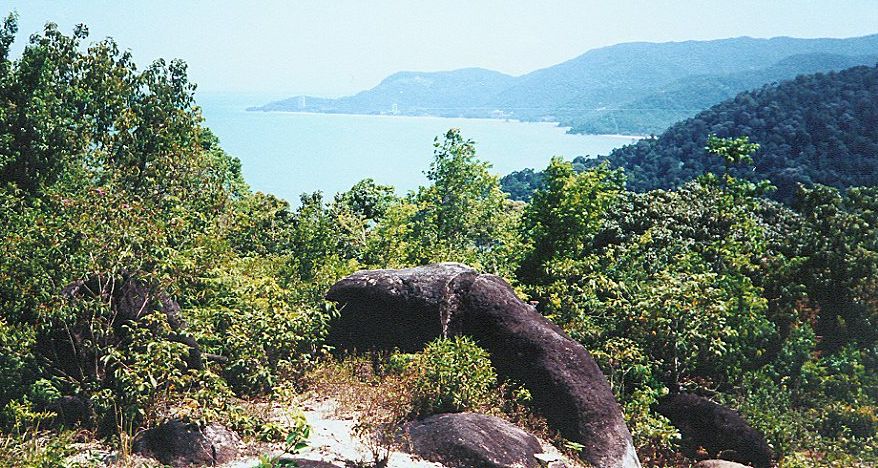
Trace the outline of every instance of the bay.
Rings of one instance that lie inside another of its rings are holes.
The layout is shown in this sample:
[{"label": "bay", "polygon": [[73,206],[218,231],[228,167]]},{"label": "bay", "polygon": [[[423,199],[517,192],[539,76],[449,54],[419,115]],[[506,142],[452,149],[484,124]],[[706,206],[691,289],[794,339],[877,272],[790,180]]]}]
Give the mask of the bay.
[{"label": "bay", "polygon": [[245,179],[254,190],[271,193],[297,205],[300,194],[321,191],[329,198],[336,192],[345,191],[362,178],[373,178],[376,182],[395,186],[399,195],[426,183],[424,173],[433,158],[433,139],[453,128],[460,128],[463,136],[475,140],[478,157],[491,163],[493,172],[501,176],[527,167],[543,169],[552,156],[559,155],[569,159],[581,155],[604,155],[614,148],[634,142],[637,137],[605,135],[572,135],[554,124],[485,119],[267,112],[249,112],[244,109],[278,98],[274,96],[243,94],[205,94],[196,95],[207,125],[219,138],[223,149],[241,160]]}]

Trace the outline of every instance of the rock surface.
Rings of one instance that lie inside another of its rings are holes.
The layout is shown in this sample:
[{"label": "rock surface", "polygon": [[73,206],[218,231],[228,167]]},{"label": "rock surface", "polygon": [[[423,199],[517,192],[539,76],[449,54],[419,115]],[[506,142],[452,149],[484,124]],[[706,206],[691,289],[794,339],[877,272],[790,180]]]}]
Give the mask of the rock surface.
[{"label": "rock surface", "polygon": [[332,324],[328,338],[330,344],[349,350],[388,350],[397,348],[404,352],[419,352],[427,342],[442,336],[447,325],[449,313],[456,308],[457,292],[452,290],[454,279],[460,277],[474,277],[478,274],[470,268],[459,264],[438,264],[403,270],[378,270],[357,272],[341,280],[330,288],[327,299],[342,304],[342,316]]},{"label": "rock surface", "polygon": [[605,377],[587,351],[529,305],[522,302],[507,283],[498,277],[479,273],[463,264],[443,263],[408,269],[361,271],[348,276],[332,286],[326,298],[342,305],[341,316],[332,324],[329,343],[343,350],[390,350],[396,348],[408,352],[418,351],[429,341],[441,336],[469,335],[490,353],[492,362],[499,373],[522,383],[530,390],[534,403],[546,417],[550,425],[560,431],[565,438],[583,445],[582,458],[593,465],[603,467],[640,467],[631,437]]},{"label": "rock surface", "polygon": [[760,468],[771,466],[773,455],[762,433],[752,427],[735,411],[715,403],[706,398],[692,394],[681,393],[662,397],[656,410],[669,419],[673,425],[679,429],[683,438],[683,443],[691,448],[704,447],[710,455],[727,460],[750,464],[755,467]]},{"label": "rock surface", "polygon": [[92,419],[91,414],[92,410],[90,401],[84,398],[76,396],[61,396],[44,408],[56,415],[51,421],[53,426],[74,427],[78,425],[89,425]]},{"label": "rock surface", "polygon": [[[72,303],[84,300],[99,300],[112,309],[112,329],[101,336],[101,346],[116,346],[123,342],[128,333],[127,328],[133,324],[142,324],[144,316],[157,313],[164,315],[171,330],[168,340],[188,345],[187,366],[192,369],[203,369],[203,358],[196,340],[186,331],[187,325],[183,318],[179,304],[158,287],[150,284],[136,275],[124,272],[112,275],[95,274],[69,284],[60,291],[61,296]],[[95,357],[86,351],[95,346],[87,342],[93,338],[86,322],[69,329],[65,327],[39,337],[37,345],[42,355],[54,356],[52,365],[78,380],[100,380],[104,378],[93,364]],[[115,422],[111,421],[97,421],[99,432],[111,431]],[[157,332],[157,325],[151,325],[152,331]]]},{"label": "rock surface", "polygon": [[495,417],[473,413],[445,413],[410,422],[403,427],[404,439],[411,452],[425,459],[441,463],[446,466],[456,468],[477,467],[492,468],[515,467],[533,467],[538,466],[535,454],[542,452],[541,445],[536,438],[504,420]]},{"label": "rock surface", "polygon": [[699,462],[695,466],[695,468],[748,468],[748,466],[735,462],[724,460],[704,460]]},{"label": "rock surface", "polygon": [[237,457],[241,441],[237,434],[218,424],[212,424],[202,429],[195,425],[176,420],[171,420],[139,434],[133,442],[133,448],[136,453],[158,460],[162,463],[176,467],[201,466],[213,466],[231,461]]}]

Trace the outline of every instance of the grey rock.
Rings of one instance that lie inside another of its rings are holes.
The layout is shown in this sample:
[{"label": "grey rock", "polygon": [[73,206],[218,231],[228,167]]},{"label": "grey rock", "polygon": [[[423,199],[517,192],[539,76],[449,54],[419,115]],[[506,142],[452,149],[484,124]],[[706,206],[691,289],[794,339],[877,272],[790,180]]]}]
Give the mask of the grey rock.
[{"label": "grey rock", "polygon": [[62,396],[51,403],[47,405],[45,409],[54,413],[55,415],[51,422],[53,426],[74,427],[78,425],[90,425],[92,418],[92,412],[91,403],[88,399],[77,396]]},{"label": "grey rock", "polygon": [[542,451],[540,443],[534,436],[499,418],[475,413],[446,413],[432,416],[408,423],[403,428],[409,451],[427,460],[437,462],[449,467],[479,467],[490,468],[513,467],[534,467],[539,466],[533,455]]},{"label": "grey rock", "polygon": [[758,468],[766,468],[772,465],[773,454],[762,433],[752,427],[735,411],[713,402],[706,398],[693,394],[682,393],[669,395],[660,399],[656,410],[669,419],[673,425],[679,429],[683,439],[683,444],[691,453],[699,446],[707,450],[710,456],[748,464]]},{"label": "grey rock", "polygon": [[749,468],[748,465],[744,465],[739,463],[725,460],[705,460],[698,462],[695,466],[695,468]]},{"label": "grey rock", "polygon": [[144,456],[157,459],[162,463],[176,467],[201,466],[213,466],[231,461],[237,457],[241,440],[236,433],[218,424],[211,424],[202,429],[196,425],[176,420],[171,420],[137,435],[133,442],[133,448],[135,452]]},{"label": "grey rock", "polygon": [[443,263],[408,269],[361,271],[348,276],[332,286],[326,298],[342,305],[341,316],[332,324],[329,343],[343,350],[390,350],[397,348],[406,352],[416,352],[436,337],[464,335],[471,336],[488,352],[498,373],[524,384],[531,392],[534,404],[564,437],[585,447],[579,456],[594,466],[607,467],[640,467],[631,437],[606,379],[593,359],[584,348],[536,311],[534,307],[521,301],[506,281],[493,275],[481,274],[463,264]]}]

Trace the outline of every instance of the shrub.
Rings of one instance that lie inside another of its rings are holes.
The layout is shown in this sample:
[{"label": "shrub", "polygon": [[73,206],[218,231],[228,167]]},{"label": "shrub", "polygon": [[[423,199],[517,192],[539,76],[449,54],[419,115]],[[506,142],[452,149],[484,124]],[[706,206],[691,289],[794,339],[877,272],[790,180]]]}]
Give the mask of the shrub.
[{"label": "shrub", "polygon": [[415,389],[415,406],[421,414],[448,412],[458,412],[476,408],[490,402],[493,387],[497,384],[497,378],[486,351],[476,345],[474,341],[467,337],[456,337],[452,339],[438,339],[428,344],[425,348],[413,361],[410,370],[416,374],[414,383]]},{"label": "shrub", "polygon": [[827,408],[821,422],[820,433],[826,436],[837,438],[844,435],[848,435],[860,438],[867,438],[875,436],[878,428],[878,415],[876,415],[876,408],[872,406],[853,406],[842,403],[836,402]]}]

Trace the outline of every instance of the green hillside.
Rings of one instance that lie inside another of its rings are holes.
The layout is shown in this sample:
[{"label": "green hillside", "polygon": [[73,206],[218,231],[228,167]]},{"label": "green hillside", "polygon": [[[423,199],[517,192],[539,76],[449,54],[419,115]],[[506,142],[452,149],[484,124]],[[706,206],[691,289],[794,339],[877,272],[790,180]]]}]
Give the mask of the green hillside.
[{"label": "green hillside", "polygon": [[736,175],[752,180],[768,179],[778,188],[773,197],[787,201],[793,200],[797,184],[822,184],[840,188],[878,183],[878,67],[854,67],[840,72],[800,76],[795,79],[741,94],[675,125],[655,139],[649,139],[615,150],[606,158],[613,166],[625,169],[629,188],[639,191],[678,186],[707,171],[717,172],[722,169],[719,161],[709,156],[704,149],[708,133],[724,137],[746,136],[762,145],[755,157],[755,170],[736,171]]},{"label": "green hillside", "polygon": [[586,113],[564,124],[572,127],[571,132],[594,134],[659,134],[675,123],[736,95],[741,92],[760,87],[761,85],[794,78],[798,75],[840,70],[859,65],[875,65],[878,61],[878,55],[854,56],[817,53],[791,56],[767,68],[723,75],[714,74],[689,76],[675,81],[649,95],[619,105],[614,109]]}]

